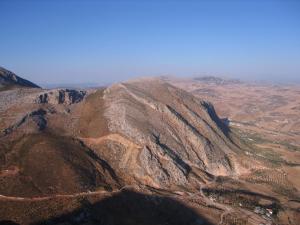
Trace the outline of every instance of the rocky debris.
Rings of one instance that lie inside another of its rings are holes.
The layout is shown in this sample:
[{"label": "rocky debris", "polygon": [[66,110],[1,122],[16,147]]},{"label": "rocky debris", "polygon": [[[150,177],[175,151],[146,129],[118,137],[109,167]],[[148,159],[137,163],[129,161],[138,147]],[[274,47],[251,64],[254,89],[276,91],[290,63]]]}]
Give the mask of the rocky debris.
[{"label": "rocky debris", "polygon": [[12,86],[26,87],[33,88],[39,88],[39,86],[33,83],[18,76],[12,72],[5,69],[1,67],[0,68],[0,89],[1,87]]},{"label": "rocky debris", "polygon": [[86,94],[86,91],[79,90],[63,89],[55,89],[57,90],[52,90],[44,92],[45,93],[40,94],[36,100],[37,103],[42,104],[47,104],[45,103],[54,104],[64,104],[69,105],[77,103],[81,101],[82,101]]}]

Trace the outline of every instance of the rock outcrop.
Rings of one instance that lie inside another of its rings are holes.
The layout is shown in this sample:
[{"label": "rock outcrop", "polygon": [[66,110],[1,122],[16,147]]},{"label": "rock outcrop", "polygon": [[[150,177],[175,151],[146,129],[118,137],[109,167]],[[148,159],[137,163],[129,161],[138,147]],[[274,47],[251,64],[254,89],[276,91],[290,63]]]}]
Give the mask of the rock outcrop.
[{"label": "rock outcrop", "polygon": [[86,91],[69,89],[55,89],[57,90],[52,90],[42,93],[37,97],[36,102],[39,103],[43,104],[47,103],[54,104],[66,104],[68,105],[80,102],[84,97],[86,95]]}]

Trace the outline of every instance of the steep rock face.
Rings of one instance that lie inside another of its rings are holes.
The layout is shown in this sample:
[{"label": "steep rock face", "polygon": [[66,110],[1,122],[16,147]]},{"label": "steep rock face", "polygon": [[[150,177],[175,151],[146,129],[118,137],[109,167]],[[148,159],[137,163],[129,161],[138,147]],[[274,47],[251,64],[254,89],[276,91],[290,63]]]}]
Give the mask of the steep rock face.
[{"label": "steep rock face", "polygon": [[86,95],[86,91],[77,90],[67,89],[56,89],[58,90],[53,90],[47,91],[39,95],[37,99],[36,100],[37,103],[41,103],[46,104],[44,103],[57,104],[66,104],[68,105],[80,102],[84,97]]},{"label": "steep rock face", "polygon": [[[195,171],[201,171],[216,175],[231,175],[237,173],[239,165],[235,157],[237,146],[230,140],[228,128],[225,127],[215,113],[212,105],[201,101],[184,91],[157,80],[142,80],[113,85],[104,91],[104,100],[105,110],[104,115],[107,120],[109,132],[113,134],[118,134],[121,138],[107,139],[100,142],[97,138],[84,140],[108,161],[118,166],[107,152],[99,147],[99,143],[108,145],[108,149],[113,149],[118,158],[125,164],[123,170],[132,175],[134,179],[147,184],[160,187],[176,185],[181,186],[185,185],[198,177]],[[132,143],[130,149],[122,139]]]},{"label": "steep rock face", "polygon": [[1,67],[0,68],[0,89],[4,88],[17,87],[26,87],[35,88],[39,88],[39,86],[31,82],[20,77],[19,77],[10,71],[7,70]]}]

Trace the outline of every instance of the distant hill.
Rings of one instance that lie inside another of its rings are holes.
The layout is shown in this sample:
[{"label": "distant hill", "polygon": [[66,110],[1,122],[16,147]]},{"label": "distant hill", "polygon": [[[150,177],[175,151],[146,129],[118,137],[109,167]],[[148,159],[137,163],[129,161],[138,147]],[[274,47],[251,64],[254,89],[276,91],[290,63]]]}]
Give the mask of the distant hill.
[{"label": "distant hill", "polygon": [[220,85],[233,84],[238,84],[243,82],[237,79],[229,79],[223,78],[212,76],[202,76],[200,77],[195,77],[194,80],[203,82],[207,83],[211,83]]},{"label": "distant hill", "polygon": [[22,87],[33,88],[39,88],[39,86],[33,83],[18,76],[12,72],[2,67],[0,67],[0,90],[6,90],[14,88]]}]

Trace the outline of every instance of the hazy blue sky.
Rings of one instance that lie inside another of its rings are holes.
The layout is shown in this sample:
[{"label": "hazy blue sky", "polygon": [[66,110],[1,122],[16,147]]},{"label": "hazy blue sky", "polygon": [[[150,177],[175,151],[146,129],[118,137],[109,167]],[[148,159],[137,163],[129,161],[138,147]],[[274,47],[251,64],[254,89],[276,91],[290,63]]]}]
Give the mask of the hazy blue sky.
[{"label": "hazy blue sky", "polygon": [[111,82],[137,76],[160,75],[177,75],[182,76],[213,75],[244,78],[300,80],[300,0],[290,1],[286,0],[278,1],[251,0],[237,1],[191,1],[187,0],[177,1],[150,0],[122,1],[88,1],[54,0],[28,1],[0,0],[0,65],[9,69],[26,78],[38,83],[69,83],[92,82]]}]

